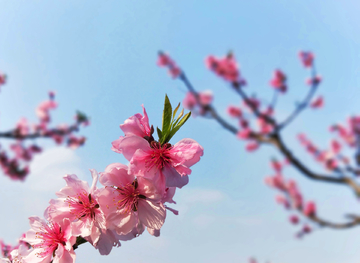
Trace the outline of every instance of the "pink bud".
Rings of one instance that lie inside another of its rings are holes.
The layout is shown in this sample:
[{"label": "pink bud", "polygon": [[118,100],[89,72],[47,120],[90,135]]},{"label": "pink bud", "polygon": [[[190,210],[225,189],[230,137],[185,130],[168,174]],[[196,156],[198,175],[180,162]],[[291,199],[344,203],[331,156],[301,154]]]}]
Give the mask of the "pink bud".
[{"label": "pink bud", "polygon": [[248,144],[247,142],[246,149],[248,152],[252,152],[258,149],[259,148],[259,144],[256,142],[249,142]]},{"label": "pink bud", "polygon": [[308,201],[310,202],[307,202],[303,211],[304,215],[305,215],[309,217],[311,217],[315,216],[316,212],[316,204],[312,201]]},{"label": "pink bud", "polygon": [[310,107],[315,108],[313,109],[318,108],[319,108],[323,107],[324,103],[324,100],[322,96],[320,96],[317,98],[312,102],[311,101]]},{"label": "pink bud", "polygon": [[293,224],[295,225],[298,224],[299,220],[299,217],[296,215],[292,215],[289,217],[289,221]]},{"label": "pink bud", "polygon": [[301,61],[304,67],[312,67],[313,63],[314,57],[313,53],[309,52],[300,51],[299,54],[298,54]]},{"label": "pink bud", "polygon": [[242,116],[242,112],[240,108],[235,106],[230,105],[229,107],[228,105],[227,112],[231,117],[238,118]]}]

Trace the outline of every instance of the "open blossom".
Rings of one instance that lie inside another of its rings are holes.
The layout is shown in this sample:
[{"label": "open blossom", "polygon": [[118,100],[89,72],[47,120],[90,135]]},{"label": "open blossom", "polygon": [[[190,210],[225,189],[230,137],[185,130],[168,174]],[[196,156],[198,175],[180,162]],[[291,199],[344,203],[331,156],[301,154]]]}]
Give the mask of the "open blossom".
[{"label": "open blossom", "polygon": [[95,248],[99,249],[100,254],[105,255],[109,254],[113,246],[119,246],[120,244],[115,238],[114,234],[106,230],[106,221],[102,206],[98,202],[99,190],[96,186],[98,179],[98,175],[96,170],[90,170],[93,178],[93,182],[90,188],[88,183],[78,179],[76,175],[65,175],[64,178],[67,184],[67,186],[63,188],[58,192],[56,194],[59,198],[55,200],[50,200],[50,204],[45,213],[46,217],[50,220],[57,222],[61,221],[64,218],[68,218],[72,224],[73,234],[77,236],[81,236],[91,243]]},{"label": "open blossom", "polygon": [[[146,111],[143,105],[142,104],[143,111],[143,115],[139,113],[136,114],[128,118],[124,123],[120,125],[120,129],[124,132],[125,136],[136,136],[144,138],[151,138],[152,136],[152,131],[149,124],[149,119]],[[123,136],[120,136],[120,138],[112,142],[112,150],[118,153],[122,153],[120,149],[119,150],[119,145],[124,138]]]},{"label": "open blossom", "polygon": [[201,156],[203,155],[203,147],[201,146],[195,141],[191,139],[183,139],[174,145],[167,143],[162,145],[155,141],[150,143],[142,138],[134,136],[125,137],[119,147],[126,159],[130,161],[129,169],[130,173],[145,177],[159,182],[159,187],[163,187],[160,182],[165,182],[166,187],[182,187],[188,183],[188,177],[191,173],[190,167],[199,161]]},{"label": "open blossom", "polygon": [[72,247],[76,240],[76,237],[72,235],[70,221],[66,218],[57,223],[52,221],[48,222],[38,217],[29,217],[30,223],[32,229],[26,232],[26,236],[22,239],[31,245],[33,249],[28,255],[22,258],[22,263],[37,263],[62,262],[71,263],[75,262],[75,258],[76,256]]},{"label": "open blossom", "polygon": [[234,82],[239,82],[240,74],[238,65],[233,54],[230,53],[230,54],[222,58],[218,58],[213,56],[208,56],[205,61],[206,66],[216,74],[221,77],[227,81]]},{"label": "open blossom", "polygon": [[304,67],[312,67],[314,58],[314,54],[310,52],[308,52],[300,51],[299,53],[299,57]]},{"label": "open blossom", "polygon": [[286,80],[287,79],[285,74],[280,70],[279,71],[278,69],[274,71],[273,77],[270,81],[270,86],[271,86],[277,90],[278,90],[283,93],[285,93],[287,89]]},{"label": "open blossom", "polygon": [[151,181],[143,177],[137,177],[128,173],[128,166],[118,163],[114,163],[107,167],[100,177],[100,183],[106,187],[101,191],[100,202],[106,205],[105,212],[107,216],[107,225],[109,229],[115,230],[118,235],[124,235],[128,234],[138,227],[142,229],[146,227],[151,229],[160,230],[165,220],[166,214],[166,208],[161,204],[162,195]]}]

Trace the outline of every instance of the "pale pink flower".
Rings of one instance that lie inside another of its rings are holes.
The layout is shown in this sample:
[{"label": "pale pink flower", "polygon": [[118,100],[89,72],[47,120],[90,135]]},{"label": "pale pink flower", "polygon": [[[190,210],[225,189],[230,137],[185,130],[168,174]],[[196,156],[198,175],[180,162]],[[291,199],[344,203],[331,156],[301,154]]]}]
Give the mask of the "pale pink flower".
[{"label": "pale pink flower", "polygon": [[210,90],[204,90],[206,91],[202,91],[197,94],[199,94],[199,98],[201,105],[205,106],[211,104],[213,100],[213,92]]},{"label": "pale pink flower", "polygon": [[128,173],[128,166],[118,163],[108,165],[100,177],[100,183],[104,185],[105,187],[102,191],[99,199],[101,204],[106,204],[106,209],[104,210],[107,216],[107,224],[108,228],[115,230],[118,235],[125,235],[133,231],[137,227],[141,227],[145,226],[149,228],[159,230],[163,225],[166,215],[166,208],[160,203],[162,195],[149,179],[142,177],[136,177],[133,175]]},{"label": "pale pink flower", "polygon": [[[24,243],[21,243],[17,249],[15,249],[10,253],[11,257],[11,262],[14,263],[24,263],[23,258],[27,256],[31,253],[32,249],[31,247],[30,250],[28,244]],[[25,235],[24,236],[25,238]],[[0,262],[1,263],[1,260]]]},{"label": "pale pink flower", "polygon": [[57,108],[57,104],[56,102],[52,100],[48,100],[41,103],[39,105],[36,109],[36,113],[39,119],[43,122],[49,122],[50,120],[50,116],[49,111],[54,109]]},{"label": "pale pink flower", "polygon": [[113,234],[106,231],[106,222],[105,215],[103,211],[104,207],[102,207],[98,200],[99,192],[96,186],[98,175],[96,170],[92,169],[91,172],[93,180],[91,187],[89,187],[88,183],[78,179],[77,175],[66,175],[64,176],[67,186],[63,188],[55,194],[60,198],[50,200],[50,205],[45,212],[47,219],[57,222],[61,221],[64,218],[68,218],[72,222],[73,230],[73,234],[77,236],[81,236],[91,243],[95,248],[99,249],[100,254],[104,255],[109,254],[113,246],[120,246],[120,243],[115,240]]},{"label": "pale pink flower", "polygon": [[203,147],[195,141],[191,139],[183,139],[174,145],[167,143],[162,145],[154,140],[150,143],[144,139],[136,136],[126,136],[119,145],[119,149],[123,154],[126,159],[130,161],[129,172],[138,176],[143,176],[155,181],[159,187],[165,189],[163,183],[165,182],[167,187],[182,187],[188,183],[188,177],[191,173],[190,167],[199,161],[201,156],[203,155]]},{"label": "pale pink flower", "polygon": [[26,232],[26,236],[22,239],[31,245],[33,249],[28,255],[22,258],[23,263],[37,263],[62,262],[71,263],[75,262],[75,254],[72,246],[76,241],[76,237],[72,235],[70,221],[66,218],[59,222],[48,222],[38,217],[29,217],[30,223],[32,229]]},{"label": "pale pink flower", "polygon": [[16,131],[20,134],[18,135],[24,136],[28,135],[30,130],[28,122],[26,118],[21,118],[16,125],[15,130],[16,128]]},{"label": "pale pink flower", "polygon": [[[150,138],[152,137],[152,133],[151,128],[149,124],[149,119],[146,111],[143,105],[142,104],[143,111],[143,115],[139,113],[136,114],[128,118],[124,123],[120,125],[120,129],[124,132],[125,136],[138,136],[144,138]],[[120,135],[119,139],[116,140],[112,142],[112,150],[118,153],[122,153],[120,149],[119,150],[119,146],[124,137]]]}]

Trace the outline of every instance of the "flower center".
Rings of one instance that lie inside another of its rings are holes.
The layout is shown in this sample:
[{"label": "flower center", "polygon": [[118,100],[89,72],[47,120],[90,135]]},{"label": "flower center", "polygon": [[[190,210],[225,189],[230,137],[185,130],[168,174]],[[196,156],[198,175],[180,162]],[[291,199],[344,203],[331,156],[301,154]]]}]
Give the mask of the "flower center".
[{"label": "flower center", "polygon": [[41,258],[46,257],[49,253],[53,253],[57,248],[59,244],[61,244],[65,246],[66,242],[64,235],[61,228],[58,223],[52,222],[51,222],[46,225],[45,225],[41,228],[41,232],[37,232],[35,238],[37,238],[42,239],[41,243],[33,245],[34,250],[35,249],[39,248],[43,250],[35,254]]},{"label": "flower center", "polygon": [[148,159],[145,162],[148,169],[148,172],[151,168],[156,167],[159,169],[161,169],[172,162],[170,152],[172,148],[171,144],[167,143],[166,143],[162,145],[156,141],[152,141],[150,145],[152,149],[149,153]]},{"label": "flower center", "polygon": [[118,194],[118,199],[115,204],[119,210],[123,210],[122,212],[127,214],[131,212],[132,211],[137,211],[138,207],[138,203],[139,199],[146,199],[145,195],[140,194],[139,190],[137,190],[138,186],[138,183],[136,178],[132,183],[129,183],[122,187],[118,187],[116,190]]},{"label": "flower center", "polygon": [[74,196],[76,197],[67,197],[66,201],[69,205],[70,211],[70,213],[76,216],[79,220],[81,219],[85,219],[89,217],[94,220],[96,214],[98,213],[99,204],[92,198],[91,194],[88,194],[84,191]]}]

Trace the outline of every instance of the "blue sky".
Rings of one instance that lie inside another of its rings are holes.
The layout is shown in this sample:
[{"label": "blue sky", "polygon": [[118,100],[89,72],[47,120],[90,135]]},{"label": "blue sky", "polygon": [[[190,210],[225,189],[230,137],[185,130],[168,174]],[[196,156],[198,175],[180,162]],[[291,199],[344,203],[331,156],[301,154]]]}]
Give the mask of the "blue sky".
[{"label": "blue sky", "polygon": [[[359,74],[360,68],[359,3],[355,1],[190,1],[67,1],[1,1],[0,16],[0,69],[9,75],[8,84],[2,88],[0,96],[0,130],[8,130],[22,115],[35,122],[34,107],[46,97],[48,90],[56,90],[59,107],[53,115],[54,124],[72,121],[75,110],[79,109],[91,116],[91,126],[81,132],[89,139],[84,147],[76,151],[56,147],[47,141],[48,150],[33,161],[31,174],[25,183],[14,182],[0,176],[0,201],[3,211],[0,221],[0,237],[11,243],[29,227],[27,218],[32,215],[41,215],[49,199],[55,197],[54,192],[64,186],[61,176],[67,173],[74,173],[90,181],[89,167],[101,171],[112,162],[127,162],[122,156],[110,151],[110,142],[122,135],[119,126],[125,119],[141,110],[141,104],[145,105],[153,125],[160,126],[164,96],[166,92],[173,104],[182,101],[185,89],[180,82],[170,79],[165,71],[156,66],[156,54],[159,49],[169,52],[184,70],[198,90],[211,89],[215,96],[214,104],[223,115],[227,105],[239,103],[239,98],[235,96],[223,81],[217,78],[204,67],[204,59],[208,54],[221,55],[232,49],[240,64],[242,73],[249,83],[247,91],[269,99],[272,91],[267,85],[273,70],[279,67],[288,74],[289,94],[279,100],[278,115],[281,119],[292,110],[295,102],[303,97],[307,90],[303,80],[309,76],[298,61],[297,52],[302,49],[315,51],[318,71],[325,78],[318,93],[325,96],[325,110],[304,113],[285,133],[286,141],[310,166],[320,170],[298,145],[295,136],[298,132],[308,132],[313,140],[326,147],[330,139],[327,127],[335,122],[344,122],[347,116],[359,112]],[[205,154],[200,163],[194,166],[189,185],[176,193],[180,216],[168,215],[160,238],[154,238],[146,233],[136,240],[124,243],[107,257],[102,257],[88,245],[83,245],[77,252],[79,262],[173,262],[246,262],[250,256],[256,256],[261,261],[300,263],[306,262],[355,263],[360,256],[358,246],[360,229],[352,229],[348,231],[320,230],[300,241],[292,237],[297,230],[286,221],[288,216],[273,200],[275,192],[263,185],[263,178],[271,172],[268,161],[276,152],[266,147],[251,155],[244,151],[244,144],[225,131],[216,122],[192,117],[174,138],[173,142],[190,136],[204,146]],[[287,169],[286,176],[297,179],[306,197],[317,201],[320,215],[340,220],[345,212],[355,212],[360,208],[349,189],[309,181],[292,169]]]}]

